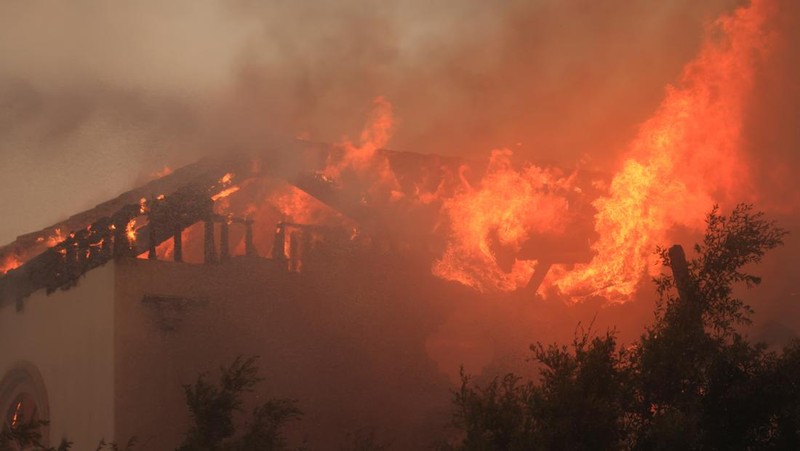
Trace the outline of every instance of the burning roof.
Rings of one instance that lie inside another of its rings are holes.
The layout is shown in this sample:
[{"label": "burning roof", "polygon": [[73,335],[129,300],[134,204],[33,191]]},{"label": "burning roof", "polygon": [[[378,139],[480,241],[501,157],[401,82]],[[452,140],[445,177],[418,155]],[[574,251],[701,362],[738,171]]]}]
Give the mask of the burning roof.
[{"label": "burning roof", "polygon": [[[25,235],[0,251],[0,262],[17,267],[2,279],[3,295],[18,298],[41,286],[53,289],[73,281],[75,276],[115,255],[158,255],[158,246],[172,238],[173,255],[181,259],[181,231],[201,221],[228,223],[239,221],[247,227],[235,246],[254,254],[253,234],[265,241],[274,241],[276,222],[301,231],[308,223],[350,231],[350,238],[386,244],[393,248],[410,247],[428,256],[434,275],[486,292],[507,292],[541,285],[571,301],[598,296],[615,303],[631,299],[644,275],[657,270],[648,257],[674,226],[700,230],[704,215],[714,203],[740,199],[747,188],[742,152],[743,107],[749,97],[758,60],[769,55],[771,38],[763,29],[771,11],[768,2],[757,1],[717,21],[697,57],[687,65],[678,85],[668,87],[662,105],[643,123],[613,177],[528,163],[518,164],[508,149],[493,150],[486,166],[471,161],[385,150],[395,126],[391,104],[381,96],[375,99],[373,109],[358,140],[345,139],[336,146],[293,141],[278,153],[265,152],[200,162],[34,234]],[[58,266],[64,260],[80,261],[77,272]],[[113,252],[108,249],[109,238],[113,238]]]},{"label": "burning roof", "polygon": [[[432,260],[447,247],[441,212],[443,199],[451,197],[468,178],[481,179],[479,164],[475,174],[467,174],[467,162],[453,158],[376,149],[363,159],[347,159],[354,147],[296,142],[294,155],[308,168],[283,182],[269,169],[268,153],[260,155],[240,155],[226,159],[207,159],[173,172],[89,210],[37,232],[25,235],[0,250],[0,257],[20,263],[0,279],[0,295],[5,299],[20,300],[39,288],[54,289],[72,286],[83,273],[119,256],[181,259],[185,240],[201,243],[205,240],[205,261],[216,259],[213,223],[222,224],[223,235],[220,239],[220,256],[229,254],[229,245],[248,255],[260,254],[280,258],[292,248],[291,233],[303,233],[310,237],[339,230],[351,239],[409,247],[426,254]],[[235,222],[245,224],[246,234],[240,234],[231,246],[227,225]],[[497,241],[495,253],[517,254],[524,239],[509,250],[507,242]],[[254,223],[258,242],[264,243],[280,237],[282,249],[273,241],[270,251],[263,245],[259,253],[253,243]],[[202,236],[197,227],[203,222],[207,224]],[[279,212],[277,216],[263,213],[270,208]],[[381,170],[372,173],[376,161]],[[277,222],[279,231],[272,237]],[[542,211],[530,211],[534,217]]]}]

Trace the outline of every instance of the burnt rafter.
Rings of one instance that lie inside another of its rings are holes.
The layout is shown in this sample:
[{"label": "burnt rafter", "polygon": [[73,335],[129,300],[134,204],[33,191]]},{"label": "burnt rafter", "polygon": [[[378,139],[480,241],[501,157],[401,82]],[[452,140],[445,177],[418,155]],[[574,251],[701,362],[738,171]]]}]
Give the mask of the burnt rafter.
[{"label": "burnt rafter", "polygon": [[[130,203],[123,205],[110,215],[101,217],[85,227],[69,233],[64,240],[40,253],[0,278],[0,304],[12,300],[16,301],[18,310],[22,308],[22,300],[37,290],[44,288],[50,293],[60,288],[67,289],[75,285],[81,276],[90,270],[106,263],[116,257],[134,257],[144,253],[161,243],[180,234],[182,230],[200,221],[212,221],[216,219],[213,213],[213,197],[230,186],[230,178],[224,182],[219,169],[198,175],[194,174],[193,180],[168,195],[160,195],[149,200],[143,198],[137,203]],[[143,226],[135,228],[137,221],[145,222]],[[221,174],[231,174],[227,170]],[[241,220],[248,226],[247,221]]]}]

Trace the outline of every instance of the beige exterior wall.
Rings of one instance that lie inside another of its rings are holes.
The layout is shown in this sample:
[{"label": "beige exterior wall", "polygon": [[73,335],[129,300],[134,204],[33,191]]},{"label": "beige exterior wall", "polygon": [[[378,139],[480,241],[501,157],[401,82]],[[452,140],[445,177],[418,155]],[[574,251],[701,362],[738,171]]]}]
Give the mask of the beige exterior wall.
[{"label": "beige exterior wall", "polygon": [[41,374],[48,397],[50,426],[49,431],[50,444],[56,445],[64,436],[75,443],[74,449],[93,449],[101,438],[109,440],[114,438],[114,354],[114,262],[89,272],[79,280],[78,285],[66,291],[57,291],[47,296],[44,290],[37,291],[24,301],[24,309],[18,313],[13,302],[0,306],[0,378],[13,368],[23,364],[33,365]]},{"label": "beige exterior wall", "polygon": [[[311,450],[339,449],[348,432],[374,428],[381,438],[393,441],[396,449],[425,449],[449,418],[450,383],[425,353],[424,341],[438,323],[423,306],[430,298],[388,294],[382,281],[373,279],[359,281],[345,265],[340,272],[312,277],[279,271],[269,260],[241,258],[222,265],[195,265],[158,261],[130,260],[117,262],[116,347],[116,427],[118,441],[136,436],[145,449],[165,450],[177,447],[188,427],[188,414],[181,385],[194,382],[199,372],[207,371],[209,380],[217,382],[220,366],[229,364],[237,355],[259,355],[260,373],[265,379],[248,398],[246,411],[270,397],[296,398],[306,416],[289,432],[297,445],[305,437]],[[142,301],[145,295],[184,298],[156,305]]]},{"label": "beige exterior wall", "polygon": [[[172,262],[122,259],[91,271],[73,288],[46,296],[42,290],[26,300],[24,311],[18,314],[12,304],[0,308],[0,372],[24,360],[40,370],[49,395],[52,445],[65,436],[76,443],[75,449],[93,449],[100,438],[124,442],[135,436],[140,450],[170,450],[179,445],[190,423],[181,385],[192,383],[200,372],[207,372],[210,380],[216,382],[220,366],[229,364],[237,355],[258,355],[263,381],[246,401],[246,411],[270,397],[295,398],[306,416],[288,432],[297,445],[304,439],[313,450],[338,449],[347,434],[366,428],[376,430],[381,438],[393,441],[396,449],[415,449],[426,446],[449,418],[449,382],[426,353],[425,341],[441,322],[429,307],[437,299],[449,298],[443,293],[424,293],[414,286],[415,274],[393,273],[392,278],[406,290],[386,291],[386,283],[374,275],[383,273],[379,267],[371,273],[342,264],[312,276],[281,271],[269,260],[240,258],[223,265],[176,264]],[[143,301],[160,296],[165,302]]]}]

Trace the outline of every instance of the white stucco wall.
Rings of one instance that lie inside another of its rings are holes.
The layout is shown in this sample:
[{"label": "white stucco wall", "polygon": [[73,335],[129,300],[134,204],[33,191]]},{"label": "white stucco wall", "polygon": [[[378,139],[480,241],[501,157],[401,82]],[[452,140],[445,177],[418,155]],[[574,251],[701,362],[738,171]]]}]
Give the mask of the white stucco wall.
[{"label": "white stucco wall", "polygon": [[114,436],[114,301],[114,262],[86,273],[76,286],[66,291],[59,290],[47,296],[44,290],[38,291],[25,300],[23,312],[17,312],[13,302],[0,306],[0,378],[22,361],[34,365],[41,374],[48,395],[50,419],[49,440],[51,445],[56,445],[64,436],[75,443],[74,449],[94,449],[100,439],[112,440]]}]

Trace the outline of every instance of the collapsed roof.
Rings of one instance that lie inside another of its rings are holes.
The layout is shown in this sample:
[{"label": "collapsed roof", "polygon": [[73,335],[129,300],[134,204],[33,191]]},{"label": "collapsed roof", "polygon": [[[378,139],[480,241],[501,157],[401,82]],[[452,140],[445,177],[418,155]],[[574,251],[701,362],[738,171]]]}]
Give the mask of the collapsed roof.
[{"label": "collapsed roof", "polygon": [[[181,231],[201,221],[226,224],[235,221],[246,224],[251,235],[250,219],[231,215],[223,217],[214,212],[214,202],[234,192],[254,179],[265,178],[282,179],[357,223],[362,233],[412,240],[436,234],[439,205],[418,202],[411,210],[408,204],[389,202],[397,192],[407,193],[426,189],[430,191],[441,189],[448,174],[455,181],[466,176],[458,170],[465,160],[442,156],[380,150],[396,176],[395,186],[391,193],[367,193],[371,189],[342,173],[340,180],[331,180],[322,175],[326,162],[341,149],[330,145],[296,141],[285,145],[279,161],[272,152],[205,158],[46,228],[20,236],[13,242],[0,248],[0,262],[18,262],[0,280],[0,302],[16,301],[19,309],[23,299],[38,289],[55,290],[72,286],[86,272],[117,257],[134,257],[149,252],[150,258],[155,258],[155,248],[172,238],[179,253]],[[499,243],[492,244],[499,263],[517,257],[545,260],[544,270],[534,276],[530,283],[538,285],[552,263],[585,261],[590,255],[587,240],[563,239],[559,242],[530,240],[519,251],[509,252]],[[587,210],[572,225],[573,235],[589,236]],[[248,254],[254,253],[250,236],[247,249]],[[414,222],[399,219],[410,215],[416,217]],[[425,224],[421,228],[410,224]]]}]

